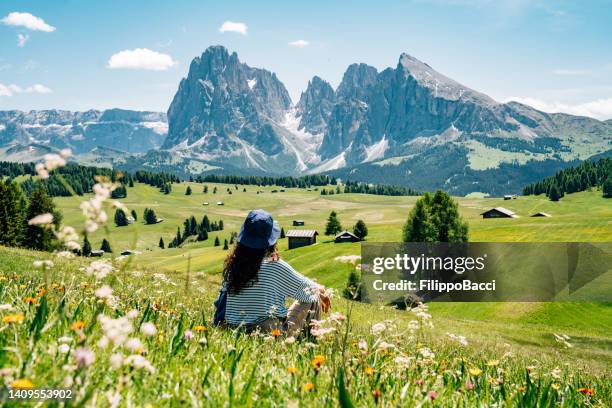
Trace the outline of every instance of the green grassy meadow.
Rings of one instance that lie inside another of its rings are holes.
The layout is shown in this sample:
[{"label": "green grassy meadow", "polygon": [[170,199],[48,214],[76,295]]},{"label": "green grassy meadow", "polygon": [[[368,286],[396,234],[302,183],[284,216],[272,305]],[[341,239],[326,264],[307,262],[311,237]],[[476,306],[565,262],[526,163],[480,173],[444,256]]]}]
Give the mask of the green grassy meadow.
[{"label": "green grassy meadow", "polygon": [[[65,376],[59,368],[49,368],[64,357],[42,358],[40,364],[25,356],[50,338],[68,335],[92,349],[101,334],[94,317],[101,312],[116,318],[135,308],[138,312],[135,327],[147,321],[155,323],[159,336],[146,340],[143,355],[158,369],[153,377],[124,369],[105,375],[103,367],[75,371],[73,380],[81,379],[89,405],[105,406],[101,389],[120,394],[122,407],[131,398],[140,398],[139,405],[164,406],[228,406],[232,405],[301,406],[345,404],[343,389],[357,406],[409,406],[427,404],[435,406],[548,405],[610,406],[611,401],[612,333],[612,304],[577,302],[540,303],[430,303],[433,328],[420,321],[417,333],[404,329],[416,315],[384,306],[348,302],[336,296],[333,309],[349,316],[349,322],[339,323],[334,335],[315,344],[301,341],[292,344],[262,336],[244,336],[234,332],[207,328],[206,332],[196,333],[196,342],[181,340],[183,331],[209,322],[226,251],[213,245],[214,238],[227,239],[238,229],[249,209],[267,209],[287,231],[295,218],[305,220],[304,228],[322,231],[330,211],[336,211],[344,227],[351,230],[358,218],[365,221],[369,230],[368,241],[399,242],[404,221],[417,198],[348,194],[321,196],[318,190],[293,189],[272,193],[281,188],[208,184],[209,193],[204,195],[201,183],[174,184],[170,195],[164,195],[155,188],[137,183],[121,202],[138,213],[138,222],[125,227],[115,227],[110,213],[108,227],[89,235],[93,248],[98,249],[103,238],[108,238],[115,253],[131,248],[141,252],[116,266],[118,271],[109,279],[118,303],[111,307],[93,296],[96,281],[78,269],[92,260],[59,261],[47,275],[32,269],[32,262],[44,255],[30,251],[0,248],[0,303],[12,303],[25,311],[26,318],[34,322],[39,310],[20,301],[23,291],[34,293],[41,287],[63,288],[63,295],[52,290],[47,303],[61,314],[53,313],[36,336],[37,325],[5,325],[0,331],[0,340],[5,348],[0,357],[2,367],[20,366],[20,374],[39,384],[56,384]],[[469,224],[471,242],[612,242],[612,201],[603,199],[598,191],[570,194],[557,203],[531,196],[506,201],[493,198],[458,198],[461,213]],[[301,272],[340,292],[353,266],[335,260],[336,256],[360,254],[360,244],[336,244],[321,234],[316,245],[288,251],[286,240],[279,241],[281,256]],[[199,220],[206,214],[211,221],[224,220],[225,230],[210,233],[208,241],[186,243],[180,248],[160,250],[157,245],[161,236],[168,245],[185,218],[194,215]],[[88,197],[55,198],[64,216],[64,224],[79,227],[84,221],[78,204]],[[519,219],[481,219],[480,212],[499,205],[517,212]],[[163,222],[155,225],[142,224],[144,207],[152,208]],[[448,333],[467,337],[468,345],[462,346],[450,339]],[[386,320],[389,331],[372,333],[373,325]],[[11,353],[13,334],[21,347],[18,360]],[[111,350],[98,350],[96,361],[110,358]],[[552,218],[530,218],[537,210],[550,213]],[[82,331],[70,329],[75,321],[85,321]],[[315,367],[316,355],[325,355],[323,367]],[[556,340],[555,335],[569,335],[568,345]],[[357,349],[358,340],[367,341],[367,351]],[[425,347],[435,352],[435,358],[419,352]],[[19,331],[37,341],[18,340]],[[189,184],[194,194],[184,195]],[[273,354],[263,355],[267,347]]]}]

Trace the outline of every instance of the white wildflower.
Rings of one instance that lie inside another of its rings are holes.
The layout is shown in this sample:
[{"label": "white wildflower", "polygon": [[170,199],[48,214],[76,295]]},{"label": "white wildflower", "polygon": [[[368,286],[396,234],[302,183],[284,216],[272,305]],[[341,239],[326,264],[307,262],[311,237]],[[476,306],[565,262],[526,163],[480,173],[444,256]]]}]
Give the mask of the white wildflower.
[{"label": "white wildflower", "polygon": [[147,337],[151,337],[155,335],[157,331],[156,327],[153,323],[149,322],[144,322],[141,326],[140,330],[143,335]]},{"label": "white wildflower", "polygon": [[378,345],[378,349],[386,351],[391,350],[395,348],[395,345],[390,343],[384,342],[386,341],[381,341]]},{"label": "white wildflower", "polygon": [[34,268],[39,269],[44,269],[42,268],[49,269],[53,268],[54,264],[52,261],[48,260],[34,260],[33,263]]},{"label": "white wildflower", "polygon": [[118,369],[122,366],[123,362],[123,355],[119,353],[115,353],[110,356],[109,360],[110,364],[114,369]]},{"label": "white wildflower", "polygon": [[39,177],[43,179],[48,179],[49,177],[49,173],[45,167],[46,166],[42,163],[37,163],[35,167],[35,169]]},{"label": "white wildflower", "polygon": [[371,333],[375,335],[377,335],[383,332],[386,328],[386,327],[385,323],[382,322],[374,324],[371,328]]},{"label": "white wildflower", "polygon": [[0,311],[8,311],[12,310],[13,306],[12,305],[7,303],[8,304],[1,304],[0,307]]},{"label": "white wildflower", "polygon": [[73,339],[71,337],[67,336],[63,336],[63,337],[58,338],[58,342],[61,343],[68,343],[72,342]]},{"label": "white wildflower", "polygon": [[45,154],[43,157],[45,161],[44,165],[47,171],[52,171],[56,169],[57,168],[62,167],[66,165],[66,162],[64,158],[57,154]]},{"label": "white wildflower", "polygon": [[70,346],[67,344],[62,344],[58,346],[58,351],[63,354],[67,354],[70,350]]},{"label": "white wildflower", "polygon": [[125,316],[114,319],[104,315],[99,315],[97,319],[101,326],[105,336],[116,346],[123,345],[133,330],[132,322]]},{"label": "white wildflower", "polygon": [[151,374],[155,373],[155,369],[147,359],[140,355],[136,354],[128,356],[124,361],[124,364],[140,369],[147,369]]},{"label": "white wildflower", "polygon": [[138,315],[138,311],[134,309],[133,309],[129,311],[128,312],[126,315],[129,319],[135,319]]},{"label": "white wildflower", "polygon": [[100,280],[104,278],[114,270],[113,266],[109,262],[105,260],[98,260],[92,262],[85,270],[87,275],[96,277],[96,279]]},{"label": "white wildflower", "polygon": [[57,253],[56,256],[60,258],[70,259],[75,258],[75,254],[69,251],[61,251]]},{"label": "white wildflower", "polygon": [[78,367],[81,368],[90,366],[95,360],[95,354],[92,350],[85,348],[77,348],[73,354],[75,360]]},{"label": "white wildflower", "polygon": [[111,287],[107,285],[105,285],[101,287],[97,289],[96,289],[94,293],[96,297],[104,299],[108,299],[112,297],[112,295],[113,291]]},{"label": "white wildflower", "polygon": [[54,219],[53,215],[50,213],[43,213],[45,214],[40,214],[32,218],[28,221],[28,225],[39,226],[48,226],[52,224]]},{"label": "white wildflower", "polygon": [[288,344],[292,344],[295,343],[296,340],[295,337],[291,336],[289,337],[287,337],[284,341],[284,343]]},{"label": "white wildflower", "polygon": [[124,345],[127,349],[133,352],[140,352],[144,350],[144,346],[141,341],[137,338],[131,338],[127,339]]}]

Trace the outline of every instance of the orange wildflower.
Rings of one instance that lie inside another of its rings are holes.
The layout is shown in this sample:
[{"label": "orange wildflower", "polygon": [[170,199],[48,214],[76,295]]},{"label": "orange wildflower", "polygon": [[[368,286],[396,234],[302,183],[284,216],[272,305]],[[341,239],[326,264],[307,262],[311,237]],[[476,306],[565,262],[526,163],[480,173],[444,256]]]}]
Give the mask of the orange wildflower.
[{"label": "orange wildflower", "polygon": [[373,368],[369,367],[365,367],[364,371],[366,375],[370,376],[373,375],[374,371]]},{"label": "orange wildflower", "polygon": [[74,322],[71,326],[71,329],[74,330],[80,330],[84,328],[85,324],[85,322],[79,320],[79,321]]},{"label": "orange wildflower", "polygon": [[322,355],[316,355],[311,362],[314,369],[317,370],[323,365],[325,361],[325,357]]},{"label": "orange wildflower", "polygon": [[32,297],[26,297],[25,296],[24,301],[29,304],[33,304],[36,303],[36,298]]},{"label": "orange wildflower", "polygon": [[37,293],[38,296],[41,297],[45,295],[47,291],[45,290],[47,289],[41,288]]},{"label": "orange wildflower", "polygon": [[281,335],[281,331],[278,329],[274,329],[271,331],[271,335],[274,337],[279,337]]},{"label": "orange wildflower", "polygon": [[594,391],[593,390],[588,388],[582,387],[577,390],[578,392],[584,394],[588,396],[590,396],[594,395]]},{"label": "orange wildflower", "polygon": [[309,382],[310,383],[306,383],[303,388],[304,388],[305,391],[310,392],[314,389],[314,384]]},{"label": "orange wildflower", "polygon": [[377,403],[382,394],[380,390],[381,389],[375,389],[373,392],[373,396],[375,400],[375,403]]},{"label": "orange wildflower", "polygon": [[297,370],[295,367],[291,366],[292,367],[288,367],[287,370],[289,374],[294,374],[298,371]]},{"label": "orange wildflower", "polygon": [[203,332],[207,331],[207,330],[206,326],[201,325],[197,325],[192,329],[196,332]]},{"label": "orange wildflower", "polygon": [[3,322],[6,323],[10,324],[13,323],[19,323],[23,322],[25,316],[18,314],[14,315],[8,315],[3,317]]}]

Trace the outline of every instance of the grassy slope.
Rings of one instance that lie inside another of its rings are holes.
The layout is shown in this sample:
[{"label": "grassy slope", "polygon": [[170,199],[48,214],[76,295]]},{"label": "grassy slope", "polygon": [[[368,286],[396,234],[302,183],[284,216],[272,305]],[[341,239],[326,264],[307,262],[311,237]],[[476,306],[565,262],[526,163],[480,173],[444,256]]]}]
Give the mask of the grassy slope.
[{"label": "grassy slope", "polygon": [[[391,197],[350,194],[320,196],[318,192],[290,189],[283,193],[271,193],[272,188],[246,186],[247,192],[225,185],[218,185],[218,194],[212,194],[212,183],[207,194],[203,194],[201,185],[192,183],[193,195],[185,196],[186,183],[173,186],[173,192],[166,196],[149,186],[139,185],[128,190],[128,198],[122,201],[131,209],[136,209],[140,218],[145,207],[152,207],[165,222],[150,226],[139,223],[126,227],[110,226],[112,247],[118,250],[132,247],[144,252],[136,258],[137,265],[144,269],[183,273],[191,261],[191,271],[218,275],[225,253],[220,247],[212,247],[215,235],[228,239],[230,231],[237,231],[247,211],[254,208],[265,208],[287,229],[291,228],[291,220],[297,218],[306,220],[306,227],[323,231],[326,218],[331,210],[336,210],[344,226],[350,226],[361,218],[368,224],[370,241],[398,241],[401,237],[401,227],[416,197]],[[487,347],[502,346],[507,343],[520,345],[525,352],[535,356],[555,350],[553,333],[562,331],[575,338],[579,347],[567,352],[566,358],[604,368],[611,360],[612,309],[610,305],[586,303],[506,303],[476,304],[438,303],[430,306],[438,322],[437,327],[444,331],[470,334],[471,338]],[[471,241],[496,242],[612,241],[612,205],[597,192],[571,194],[555,204],[542,197],[521,197],[516,200],[459,198],[461,214],[469,221]],[[359,254],[359,244],[333,244],[328,237],[321,236],[318,245],[287,251],[285,242],[281,241],[282,256],[299,270],[329,286],[342,288],[350,267],[333,260],[340,255]],[[191,243],[177,249],[158,250],[157,244],[161,235],[168,244],[185,217],[193,215],[200,219],[205,213],[213,220],[224,219],[226,231],[211,234],[211,239],[203,243]],[[58,202],[69,225],[79,225],[81,217],[78,207],[79,198],[58,198]],[[502,205],[522,216],[517,219],[483,220],[479,215],[483,210]],[[364,306],[364,316],[373,321],[383,319],[386,312],[379,312],[369,306]],[[553,218],[531,218],[527,215],[537,211],[552,213]],[[101,231],[91,236],[94,247],[98,247],[105,232]],[[225,206],[215,206],[218,200],[225,201]],[[225,193],[228,186],[234,194]],[[265,192],[256,195],[257,189]],[[206,200],[210,206],[202,205]]]}]

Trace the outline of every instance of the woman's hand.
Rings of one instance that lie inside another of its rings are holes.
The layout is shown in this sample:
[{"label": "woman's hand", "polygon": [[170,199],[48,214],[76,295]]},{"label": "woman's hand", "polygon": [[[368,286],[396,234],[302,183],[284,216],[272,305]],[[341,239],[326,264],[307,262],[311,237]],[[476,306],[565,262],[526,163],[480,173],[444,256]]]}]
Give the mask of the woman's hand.
[{"label": "woman's hand", "polygon": [[331,310],[331,300],[330,296],[326,293],[326,288],[320,285],[319,290],[319,297],[321,305],[321,308],[324,313],[326,313]]}]

